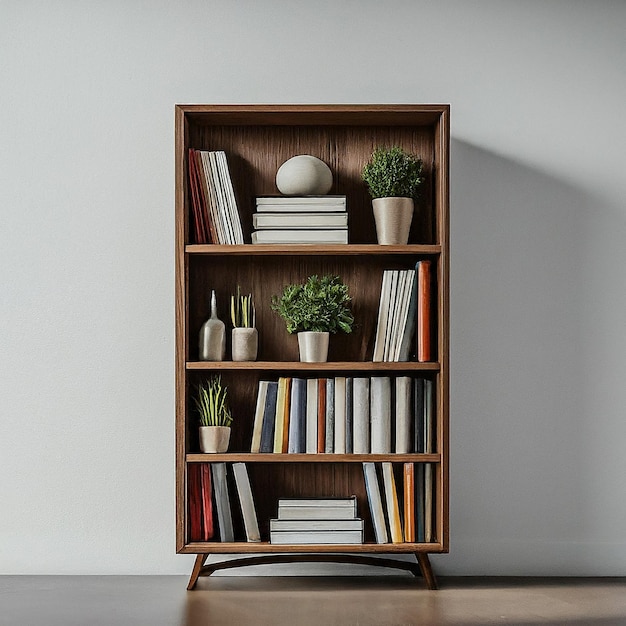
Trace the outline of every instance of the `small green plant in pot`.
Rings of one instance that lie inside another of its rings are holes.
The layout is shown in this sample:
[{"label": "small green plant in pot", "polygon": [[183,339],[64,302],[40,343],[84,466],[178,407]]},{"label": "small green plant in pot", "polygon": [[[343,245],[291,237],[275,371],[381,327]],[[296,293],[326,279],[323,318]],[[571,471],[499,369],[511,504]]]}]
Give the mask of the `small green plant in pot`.
[{"label": "small green plant in pot", "polygon": [[362,178],[367,185],[372,199],[378,242],[384,245],[407,245],[409,233],[414,210],[414,201],[418,195],[420,187],[424,180],[422,159],[404,151],[399,145],[389,148],[379,147],[374,151],[370,160],[362,169]]},{"label": "small green plant in pot", "polygon": [[321,278],[314,274],[303,284],[293,284],[285,286],[281,295],[272,297],[271,307],[285,320],[288,333],[298,333],[298,341],[300,352],[300,360],[304,362],[326,362],[328,353],[329,334],[340,332],[351,333],[355,320],[349,306],[351,300],[348,289],[339,276],[326,275]]},{"label": "small green plant in pot", "polygon": [[238,285],[236,295],[231,295],[231,319],[233,327],[232,332],[232,361],[255,361],[257,357],[258,345],[258,332],[256,328],[256,313],[253,299],[251,294],[242,295],[240,288]]},{"label": "small green plant in pot", "polygon": [[228,405],[227,392],[227,387],[223,386],[220,376],[213,376],[205,383],[199,383],[197,395],[194,399],[198,410],[200,426],[199,428],[200,448],[203,453],[222,453],[227,451],[231,432],[232,416]]}]

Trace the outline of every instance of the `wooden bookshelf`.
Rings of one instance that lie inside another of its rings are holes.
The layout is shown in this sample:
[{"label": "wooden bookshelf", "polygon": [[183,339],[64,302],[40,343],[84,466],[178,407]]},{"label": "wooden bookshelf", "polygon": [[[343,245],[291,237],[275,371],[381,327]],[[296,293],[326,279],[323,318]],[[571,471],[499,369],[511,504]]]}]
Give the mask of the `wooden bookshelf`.
[{"label": "wooden bookshelf", "polygon": [[[188,587],[193,589],[199,576],[210,574],[217,569],[258,563],[323,560],[398,567],[423,575],[429,588],[437,588],[427,555],[449,551],[448,459],[449,327],[449,191],[449,105],[178,105],[176,113],[176,552],[198,554]],[[433,454],[251,454],[250,449],[256,397],[259,380],[276,380],[278,376],[324,377],[332,374],[346,376],[413,376],[434,381],[436,446]],[[349,245],[253,245],[249,244],[256,196],[276,194],[275,175],[282,162],[297,154],[313,154],[327,163],[334,174],[332,193],[347,195]],[[434,326],[435,361],[429,362],[371,362],[383,269],[409,269],[422,259],[431,259],[435,277]],[[362,468],[362,462],[393,462],[394,473],[400,477],[403,463],[430,464],[434,477],[433,542],[377,544],[374,539]],[[269,309],[269,301],[288,282],[304,281],[310,274],[339,274],[349,287],[356,324],[352,334],[332,336],[328,363],[300,363],[296,337],[287,335],[283,321]],[[248,468],[261,534],[262,543],[247,543],[240,527],[235,529],[235,542],[191,541],[189,525],[188,469],[193,463],[244,462]],[[406,246],[377,246],[371,201],[359,173],[377,145],[399,145],[423,158],[426,176]],[[190,148],[226,151],[244,234],[245,245],[196,244],[194,240],[186,158]],[[359,516],[366,520],[365,543],[356,545],[274,545],[269,542],[269,519],[275,516],[279,497],[344,496],[357,495]],[[216,290],[219,316],[228,326],[228,302],[237,285],[255,297],[259,335],[258,362],[232,362],[228,353],[223,363],[198,360],[198,332],[209,314],[210,292]],[[200,454],[192,396],[195,384],[218,372],[227,386],[234,419],[229,453],[217,455]],[[416,564],[389,559],[367,559],[367,553],[415,554]],[[210,553],[245,555],[227,565],[205,565]]]}]

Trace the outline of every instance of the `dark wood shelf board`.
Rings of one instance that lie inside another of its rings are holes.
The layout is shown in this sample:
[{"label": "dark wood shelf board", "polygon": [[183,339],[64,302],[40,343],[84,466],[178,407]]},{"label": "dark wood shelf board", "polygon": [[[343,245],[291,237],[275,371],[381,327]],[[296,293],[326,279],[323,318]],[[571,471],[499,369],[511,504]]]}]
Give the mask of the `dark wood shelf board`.
[{"label": "dark wood shelf board", "polygon": [[394,544],[390,543],[380,544],[373,543],[355,544],[315,544],[281,545],[264,542],[191,542],[182,547],[179,553],[193,554],[216,553],[234,554],[255,553],[292,553],[296,552],[307,553],[414,553],[418,552],[435,553],[444,552],[443,547],[440,543],[402,543]]},{"label": "dark wood shelf board", "polygon": [[352,256],[375,255],[437,255],[441,253],[441,246],[426,244],[404,245],[353,244],[330,244],[326,245],[308,244],[297,244],[285,245],[263,244],[224,245],[210,244],[189,244],[185,246],[185,253],[197,255],[216,255],[277,256],[298,256],[333,255]]},{"label": "dark wood shelf board", "polygon": [[410,371],[439,371],[441,365],[436,362],[421,363],[415,362],[335,362],[314,363],[269,361],[244,362],[222,361],[192,361],[186,363],[186,370],[246,370],[261,371],[265,370],[280,371],[336,371],[340,372],[347,371],[397,372]]},{"label": "dark wood shelf board", "polygon": [[316,454],[274,453],[238,453],[210,454],[192,453],[186,455],[186,461],[192,463],[205,462],[203,463],[220,462],[279,463],[347,463],[380,462],[390,461],[396,463],[410,462],[419,463],[438,463],[442,460],[440,454],[332,454],[320,453]]}]

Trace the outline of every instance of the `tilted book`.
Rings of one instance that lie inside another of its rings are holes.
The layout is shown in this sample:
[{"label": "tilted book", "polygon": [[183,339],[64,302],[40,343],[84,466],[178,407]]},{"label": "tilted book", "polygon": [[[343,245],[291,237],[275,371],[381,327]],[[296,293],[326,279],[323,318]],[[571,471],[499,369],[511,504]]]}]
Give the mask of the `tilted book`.
[{"label": "tilted book", "polygon": [[268,381],[259,381],[255,413],[251,446],[251,453],[259,453],[260,451],[263,422],[268,385],[269,385]]},{"label": "tilted book", "polygon": [[393,470],[393,466],[391,462],[382,462],[382,468],[383,480],[385,495],[385,500],[389,524],[392,543],[403,543],[404,539],[402,529],[399,506]]},{"label": "tilted book", "polygon": [[221,542],[234,542],[234,535],[230,500],[228,490],[226,472],[226,463],[211,463],[212,479],[212,483],[214,488],[215,498],[218,520],[219,534]]},{"label": "tilted book", "polygon": [[363,468],[366,488],[371,517],[377,543],[382,544],[388,542],[388,538],[382,501],[381,494],[377,477],[376,472],[375,464],[371,462],[363,462]]},{"label": "tilted book", "polygon": [[257,516],[246,466],[245,463],[233,463],[232,466],[241,507],[246,535],[248,542],[260,542],[260,535]]},{"label": "tilted book", "polygon": [[277,397],[278,391],[278,382],[269,380],[267,388],[264,414],[263,419],[260,448],[260,453],[269,453],[273,452],[274,446],[274,437]]}]

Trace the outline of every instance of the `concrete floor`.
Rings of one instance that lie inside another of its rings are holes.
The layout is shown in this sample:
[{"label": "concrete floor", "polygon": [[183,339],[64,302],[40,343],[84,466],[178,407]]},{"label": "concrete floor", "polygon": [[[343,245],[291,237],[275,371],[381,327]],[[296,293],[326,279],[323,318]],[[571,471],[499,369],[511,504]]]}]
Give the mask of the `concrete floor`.
[{"label": "concrete floor", "polygon": [[490,624],[594,626],[626,625],[626,579],[439,578],[439,591],[425,591],[422,581],[406,576],[321,578],[317,577],[217,577],[200,579],[197,589],[191,592],[185,590],[187,578],[178,576],[0,576],[0,626],[125,626],[229,626],[256,625],[369,626],[452,625],[481,626]]}]

